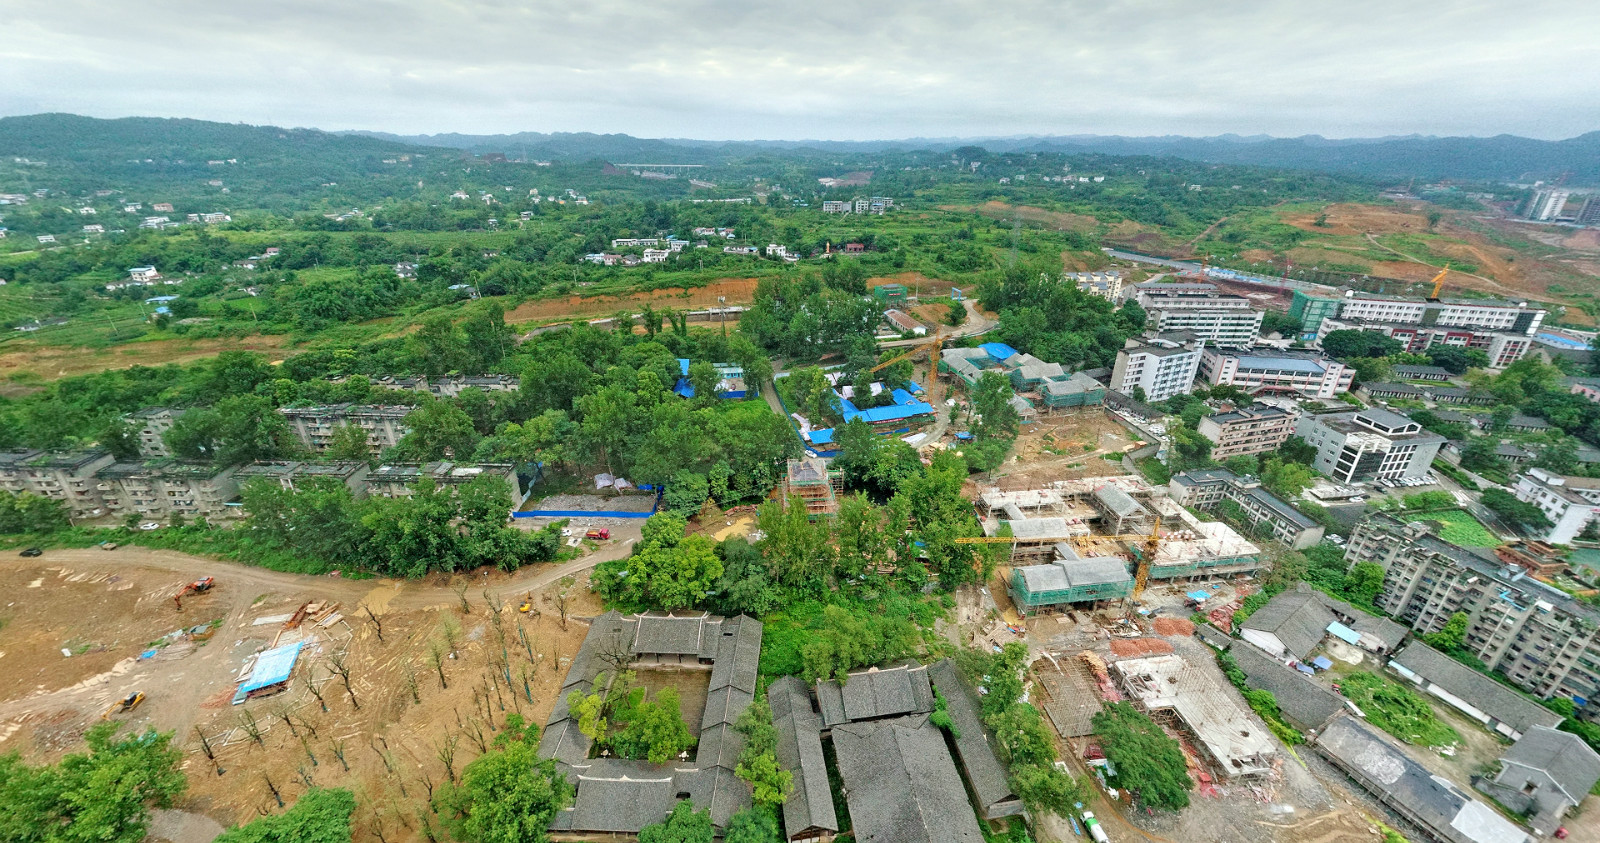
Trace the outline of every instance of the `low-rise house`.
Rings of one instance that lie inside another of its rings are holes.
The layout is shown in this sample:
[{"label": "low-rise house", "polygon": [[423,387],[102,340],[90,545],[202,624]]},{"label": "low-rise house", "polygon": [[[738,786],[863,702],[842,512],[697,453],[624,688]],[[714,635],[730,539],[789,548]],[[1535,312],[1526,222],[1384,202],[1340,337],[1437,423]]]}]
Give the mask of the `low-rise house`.
[{"label": "low-rise house", "polygon": [[108,509],[113,514],[135,513],[142,519],[166,518],[175,514],[188,518],[201,517],[211,519],[231,516],[237,508],[228,505],[237,497],[238,488],[233,467],[218,468],[208,463],[163,460],[146,462],[119,462],[101,468],[96,475]]},{"label": "low-rise house", "polygon": [[994,740],[982,722],[977,696],[960,675],[954,663],[946,658],[929,666],[929,675],[938,693],[946,701],[946,709],[953,725],[956,757],[970,792],[975,796],[979,813],[988,821],[1024,814],[1024,805],[1011,786],[1006,769],[1001,763],[994,749]]},{"label": "low-rise house", "polygon": [[1315,741],[1319,752],[1390,809],[1425,831],[1435,843],[1533,843],[1533,839],[1487,804],[1471,797],[1441,776],[1434,775],[1374,728],[1355,717],[1336,717]]},{"label": "low-rise house", "polygon": [[130,280],[136,282],[146,282],[160,280],[162,277],[155,267],[151,266],[145,266],[141,267],[135,267],[128,270]]},{"label": "low-rise house", "polygon": [[1275,451],[1293,434],[1297,413],[1275,406],[1258,404],[1250,407],[1202,417],[1197,426],[1197,432],[1213,442],[1212,459],[1222,461],[1235,456],[1260,454]]},{"label": "low-rise house", "polygon": [[1474,785],[1510,810],[1526,817],[1529,825],[1542,835],[1556,834],[1566,814],[1581,803],[1600,780],[1600,756],[1577,735],[1545,726],[1534,726],[1500,758],[1500,771],[1491,779],[1476,779]]},{"label": "low-rise house", "polygon": [[1341,601],[1337,601],[1301,582],[1296,588],[1280,593],[1246,619],[1241,625],[1240,635],[1245,640],[1276,658],[1287,658],[1303,662],[1330,636],[1378,654],[1390,652],[1404,640],[1406,629],[1398,624],[1363,612]]},{"label": "low-rise house", "polygon": [[1304,731],[1319,731],[1327,722],[1344,710],[1343,700],[1330,690],[1286,664],[1269,656],[1257,647],[1233,647],[1230,652],[1239,668],[1246,676],[1246,683],[1251,689],[1264,690],[1272,694],[1280,711],[1291,724]]},{"label": "low-rise house", "polygon": [[894,330],[901,333],[908,332],[917,336],[923,336],[927,334],[927,326],[918,321],[902,311],[897,309],[884,310],[884,317]]},{"label": "low-rise house", "polygon": [[1429,694],[1441,700],[1495,731],[1517,740],[1536,726],[1556,727],[1563,717],[1481,673],[1414,639],[1387,662],[1392,670]]},{"label": "low-rise house", "polygon": [[1450,379],[1451,373],[1442,367],[1429,365],[1398,364],[1392,367],[1392,371],[1396,376],[1410,380],[1419,380],[1444,382]]},{"label": "low-rise house", "polygon": [[767,696],[777,734],[775,754],[780,767],[791,774],[793,789],[782,808],[783,825],[788,843],[821,843],[832,839],[839,832],[821,739],[821,719],[814,706],[809,688],[798,677],[786,676],[776,680],[768,687]]}]

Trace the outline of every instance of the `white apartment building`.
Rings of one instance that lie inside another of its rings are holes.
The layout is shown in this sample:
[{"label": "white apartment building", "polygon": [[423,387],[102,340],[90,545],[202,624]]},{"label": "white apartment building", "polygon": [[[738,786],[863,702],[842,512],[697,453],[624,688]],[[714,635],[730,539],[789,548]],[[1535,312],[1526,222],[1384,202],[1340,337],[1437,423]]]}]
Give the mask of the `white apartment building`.
[{"label": "white apartment building", "polygon": [[405,417],[416,408],[408,406],[378,406],[339,404],[337,405],[280,409],[295,434],[308,447],[317,451],[325,450],[331,443],[335,429],[342,425],[353,425],[362,429],[367,433],[369,447],[376,451],[395,446],[409,430],[404,423]]},{"label": "white apartment building", "polygon": [[1401,341],[1408,352],[1419,353],[1434,345],[1443,345],[1480,349],[1488,355],[1491,367],[1502,368],[1519,359],[1531,349],[1547,311],[1525,303],[1487,300],[1432,300],[1381,296],[1350,291],[1340,303],[1338,316],[1322,319],[1317,332],[1319,343],[1329,332],[1340,330],[1360,330],[1375,331]]},{"label": "white apartment building", "polygon": [[1593,478],[1564,476],[1536,468],[1531,468],[1518,477],[1513,491],[1518,500],[1536,505],[1553,524],[1538,538],[1542,541],[1554,544],[1568,544],[1581,533],[1600,512],[1600,480]]},{"label": "white apartment building", "polygon": [[1198,423],[1196,431],[1214,443],[1211,458],[1219,462],[1235,456],[1260,454],[1275,451],[1293,434],[1297,413],[1280,407],[1258,404],[1250,407],[1203,417]]},{"label": "white apartment building", "polygon": [[641,260],[645,263],[664,263],[673,251],[666,249],[654,249],[648,248],[643,250]]},{"label": "white apartment building", "polygon": [[1191,389],[1200,363],[1201,349],[1194,337],[1188,334],[1170,334],[1127,340],[1123,349],[1119,350],[1112,373],[1111,388],[1126,395],[1132,395],[1136,387],[1143,390],[1145,401],[1153,402],[1167,399],[1176,394],[1187,394]]},{"label": "white apartment building", "polygon": [[1106,299],[1114,303],[1120,302],[1123,289],[1123,282],[1120,272],[1113,270],[1101,272],[1067,273],[1062,280],[1075,284],[1079,290],[1088,294]]},{"label": "white apartment building", "polygon": [[1351,483],[1388,479],[1407,479],[1424,476],[1446,439],[1423,430],[1420,424],[1400,414],[1377,408],[1370,408],[1362,411],[1300,416],[1294,432],[1319,450],[1312,467],[1336,482]]},{"label": "white apartment building", "polygon": [[1257,342],[1264,312],[1246,309],[1194,309],[1185,308],[1149,311],[1156,332],[1189,331],[1207,343],[1230,348],[1248,348]]},{"label": "white apartment building", "polygon": [[239,494],[232,467],[217,468],[207,463],[181,462],[115,462],[97,471],[98,489],[104,497],[109,511],[114,514],[136,513],[142,518],[163,518],[176,513],[187,518],[202,517],[211,519],[233,515],[238,508],[227,505]]},{"label": "white apartment building", "polygon": [[1202,355],[1200,375],[1211,385],[1231,385],[1252,394],[1275,393],[1311,398],[1331,398],[1350,391],[1355,371],[1340,362],[1315,353],[1280,351],[1271,347],[1237,351],[1207,347]]}]

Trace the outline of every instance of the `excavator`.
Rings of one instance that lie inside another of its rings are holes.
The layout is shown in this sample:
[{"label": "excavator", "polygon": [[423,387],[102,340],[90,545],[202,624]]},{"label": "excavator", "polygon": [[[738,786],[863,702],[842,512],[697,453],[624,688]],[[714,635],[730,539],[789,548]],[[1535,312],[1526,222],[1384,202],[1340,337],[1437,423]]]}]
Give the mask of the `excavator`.
[{"label": "excavator", "polygon": [[214,586],[214,577],[206,577],[187,584],[173,597],[178,611],[182,611],[182,599],[189,595],[200,595],[209,592]]},{"label": "excavator", "polygon": [[102,716],[102,720],[109,720],[114,714],[125,714],[134,710],[145,700],[145,695],[142,691],[129,694],[126,698],[112,704]]}]

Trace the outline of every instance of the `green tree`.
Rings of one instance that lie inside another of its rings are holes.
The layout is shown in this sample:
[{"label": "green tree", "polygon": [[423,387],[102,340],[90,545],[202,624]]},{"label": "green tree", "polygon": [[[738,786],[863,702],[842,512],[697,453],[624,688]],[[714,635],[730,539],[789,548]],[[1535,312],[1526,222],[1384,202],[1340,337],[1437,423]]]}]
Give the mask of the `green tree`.
[{"label": "green tree", "polygon": [[1470,617],[1466,611],[1458,611],[1450,616],[1439,631],[1419,636],[1425,644],[1443,652],[1450,653],[1460,652],[1464,648],[1466,633],[1470,623]]},{"label": "green tree", "polygon": [[145,839],[151,808],[170,808],[187,784],[178,766],[183,754],[170,746],[171,734],[151,732],[114,739],[118,724],[100,723],[85,733],[88,754],[69,754],[57,764],[36,767],[25,764],[16,752],[0,757],[0,838],[11,843],[137,843]]},{"label": "green tree", "polygon": [[1269,457],[1264,463],[1262,473],[1262,485],[1274,494],[1285,499],[1294,499],[1314,482],[1313,471],[1304,465],[1285,461],[1276,457]]},{"label": "green tree", "polygon": [[724,843],[782,843],[782,836],[775,813],[770,809],[754,806],[735,813],[730,817],[725,830]]},{"label": "green tree", "polygon": [[363,428],[352,424],[342,424],[335,427],[332,432],[329,445],[325,453],[326,457],[331,460],[367,462],[372,459],[372,452],[367,433]]},{"label": "green tree", "polygon": [[771,501],[762,504],[757,511],[757,525],[764,534],[760,547],[769,569],[781,585],[800,588],[815,588],[820,586],[823,578],[833,569],[835,549],[831,542],[830,524],[826,519],[810,520],[804,500],[794,497],[787,502]]},{"label": "green tree", "polygon": [[775,756],[777,733],[772,721],[771,711],[764,696],[749,705],[735,723],[735,728],[745,736],[745,742],[735,774],[752,785],[753,799],[757,806],[774,807],[784,803],[793,789],[792,774],[779,766]]},{"label": "green tree", "polygon": [[1189,805],[1189,791],[1194,784],[1187,774],[1186,761],[1180,746],[1147,716],[1126,702],[1113,702],[1092,717],[1092,725],[1108,760],[1117,768],[1119,781],[1143,804],[1160,809],[1177,810]]},{"label": "green tree", "polygon": [[548,826],[557,813],[572,801],[573,790],[566,777],[557,770],[553,759],[539,759],[536,728],[519,729],[520,715],[509,715],[505,729],[497,737],[495,747],[472,761],[463,770],[460,785],[445,783],[435,798],[435,807],[444,818],[453,836],[464,843],[541,843],[547,839]]},{"label": "green tree", "polygon": [[976,438],[994,440],[1010,440],[1016,437],[1020,422],[1017,410],[1008,403],[1013,394],[1010,383],[1003,375],[987,370],[980,376],[973,389],[973,409],[981,418],[974,432]]},{"label": "green tree", "polygon": [[140,454],[137,428],[126,420],[119,418],[114,418],[107,422],[98,438],[99,444],[119,460],[134,460],[139,458]]},{"label": "green tree", "polygon": [[714,367],[709,361],[698,360],[691,363],[688,372],[688,381],[693,390],[696,399],[709,403],[717,399],[717,388],[722,380]]},{"label": "green tree", "polygon": [[1403,347],[1400,341],[1377,333],[1352,329],[1332,331],[1321,340],[1322,349],[1330,356],[1342,360],[1349,360],[1359,358],[1376,358],[1387,357],[1400,352]]},{"label": "green tree", "polygon": [[1481,499],[1483,505],[1511,523],[1531,532],[1548,529],[1551,525],[1550,519],[1536,505],[1521,501],[1512,494],[1500,488],[1488,488],[1483,493]]},{"label": "green tree", "polygon": [[692,803],[686,800],[677,802],[669,816],[661,822],[646,826],[640,830],[637,843],[712,843],[714,831],[709,812],[695,810]]},{"label": "green tree", "polygon": [[242,826],[229,830],[216,839],[215,843],[348,843],[351,839],[350,819],[357,802],[349,790],[340,789],[314,788],[306,792],[286,813],[260,817]]},{"label": "green tree", "polygon": [[404,424],[410,430],[398,443],[395,450],[405,459],[421,462],[435,461],[448,458],[467,459],[474,453],[480,438],[469,416],[449,401],[433,400],[424,403],[405,416]]},{"label": "green tree", "polygon": [[1368,606],[1373,605],[1375,598],[1381,590],[1385,576],[1385,570],[1381,565],[1371,562],[1361,562],[1354,566],[1344,578],[1342,589],[1343,594],[1354,603]]},{"label": "green tree", "polygon": [[625,757],[644,758],[653,763],[667,763],[697,743],[683,720],[678,692],[673,688],[667,687],[658,692],[654,701],[640,704],[630,712],[628,721],[612,738],[612,746]]}]

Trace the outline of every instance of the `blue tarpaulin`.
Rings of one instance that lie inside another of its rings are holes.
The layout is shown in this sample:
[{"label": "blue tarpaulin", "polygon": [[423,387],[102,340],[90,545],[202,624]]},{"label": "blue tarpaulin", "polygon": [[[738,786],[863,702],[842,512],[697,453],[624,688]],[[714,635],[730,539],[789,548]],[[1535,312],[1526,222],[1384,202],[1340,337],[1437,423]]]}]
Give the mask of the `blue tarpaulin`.
[{"label": "blue tarpaulin", "polygon": [[914,381],[908,381],[906,383],[906,389],[913,393],[920,393],[925,391],[922,386]]},{"label": "blue tarpaulin", "polygon": [[1331,622],[1327,628],[1327,632],[1345,642],[1354,645],[1359,644],[1360,634],[1338,622]]},{"label": "blue tarpaulin", "polygon": [[1319,656],[1312,660],[1312,664],[1318,669],[1325,670],[1331,669],[1333,665],[1332,661],[1323,656]]},{"label": "blue tarpaulin", "polygon": [[818,445],[831,444],[833,441],[834,429],[830,428],[814,429],[810,432],[810,440],[813,445]]},{"label": "blue tarpaulin", "polygon": [[1310,675],[1316,673],[1312,667],[1305,664],[1296,664],[1296,669],[1301,672]]},{"label": "blue tarpaulin", "polygon": [[988,356],[997,361],[1003,361],[1019,353],[1007,344],[995,342],[984,343],[979,346]]},{"label": "blue tarpaulin", "polygon": [[304,642],[298,642],[263,652],[258,656],[250,676],[240,687],[240,692],[247,693],[284,682],[288,680]]},{"label": "blue tarpaulin", "polygon": [[1199,602],[1209,599],[1210,595],[1204,591],[1199,590],[1195,591],[1187,592],[1187,597],[1192,600]]}]

